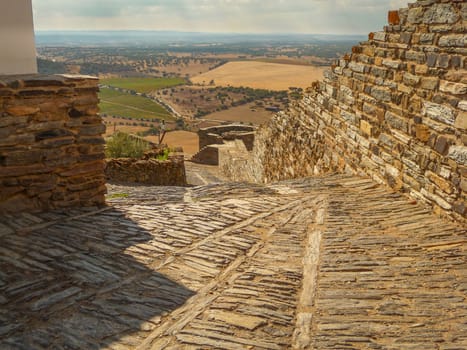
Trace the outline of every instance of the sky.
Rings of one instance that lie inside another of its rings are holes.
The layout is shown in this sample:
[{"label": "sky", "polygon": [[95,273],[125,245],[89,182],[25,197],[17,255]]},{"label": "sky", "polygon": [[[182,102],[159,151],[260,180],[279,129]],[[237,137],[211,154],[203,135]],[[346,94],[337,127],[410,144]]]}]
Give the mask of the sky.
[{"label": "sky", "polygon": [[32,0],[35,26],[35,30],[168,30],[198,32],[243,33],[285,33],[328,34],[366,34],[372,31],[379,31],[387,22],[387,11],[407,7],[408,0]]}]

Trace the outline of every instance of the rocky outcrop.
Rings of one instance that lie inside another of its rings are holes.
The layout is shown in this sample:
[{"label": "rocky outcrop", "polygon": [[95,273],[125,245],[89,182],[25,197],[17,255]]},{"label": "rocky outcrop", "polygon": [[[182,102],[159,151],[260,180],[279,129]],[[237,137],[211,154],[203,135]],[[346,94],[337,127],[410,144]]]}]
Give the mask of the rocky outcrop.
[{"label": "rocky outcrop", "polygon": [[465,219],[467,212],[467,103],[466,42],[465,25],[467,18],[467,4],[463,1],[419,0],[408,7],[388,13],[389,25],[382,31],[369,34],[368,40],[354,47],[351,54],[343,57],[326,73],[324,81],[317,82],[287,112],[276,115],[269,124],[258,132],[252,157],[253,174],[257,181],[265,182],[337,171],[364,174],[397,190],[408,192],[414,197],[431,204],[436,212]]},{"label": "rocky outcrop", "polygon": [[25,75],[21,76],[0,76],[0,213],[80,206],[104,205],[105,181],[103,169],[104,163],[104,140],[102,136],[106,128],[98,115],[97,78],[85,76],[58,76]]}]

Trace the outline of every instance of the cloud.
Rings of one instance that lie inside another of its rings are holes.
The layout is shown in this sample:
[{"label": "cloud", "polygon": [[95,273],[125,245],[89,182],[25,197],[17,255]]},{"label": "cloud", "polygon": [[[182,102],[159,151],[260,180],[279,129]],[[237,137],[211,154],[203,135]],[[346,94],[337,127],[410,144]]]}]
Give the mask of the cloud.
[{"label": "cloud", "polygon": [[73,0],[33,0],[33,6],[36,29],[54,29],[58,30],[77,29],[99,30],[122,29],[168,30],[222,32],[279,32],[290,33],[294,32],[307,33],[365,33],[378,30],[385,24],[387,10],[405,6],[406,0],[238,0]]}]

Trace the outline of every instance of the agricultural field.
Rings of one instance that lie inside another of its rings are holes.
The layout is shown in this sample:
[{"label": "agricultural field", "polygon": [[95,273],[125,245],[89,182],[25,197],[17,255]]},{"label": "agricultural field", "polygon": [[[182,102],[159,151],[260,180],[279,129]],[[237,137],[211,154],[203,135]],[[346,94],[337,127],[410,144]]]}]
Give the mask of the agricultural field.
[{"label": "agricultural field", "polygon": [[170,87],[180,85],[182,85],[186,83],[185,79],[177,77],[173,77],[169,78],[115,78],[101,79],[100,83],[104,85],[130,90],[133,90],[140,93],[147,93],[152,91]]},{"label": "agricultural field", "polygon": [[255,103],[250,103],[245,105],[235,107],[225,110],[215,112],[207,115],[203,117],[204,120],[218,122],[218,123],[231,122],[258,125],[264,124],[268,122],[275,113],[268,111],[263,108],[258,107]]},{"label": "agricultural field", "polygon": [[133,95],[107,88],[101,88],[99,95],[100,101],[99,106],[101,114],[139,119],[156,119],[173,120],[173,118],[169,112],[161,106],[152,100],[141,96]]},{"label": "agricultural field", "polygon": [[[175,131],[167,132],[162,143],[167,144],[171,148],[182,147],[185,155],[189,156],[193,155],[198,152],[199,148],[199,138],[197,133],[180,130]],[[158,136],[148,136],[144,139],[154,142],[158,142]]]},{"label": "agricultural field", "polygon": [[[178,86],[168,89],[163,89],[151,94],[155,96],[159,99],[175,108],[176,111],[188,118],[201,118],[215,112],[226,111],[233,108],[254,102],[258,103],[258,109],[263,109],[267,106],[277,106],[283,110],[288,102],[288,96],[286,91],[277,91],[261,89],[255,89],[243,87],[183,86]],[[248,122],[248,120],[243,121]]]},{"label": "agricultural field", "polygon": [[[129,118],[125,118],[111,117],[108,116],[103,118],[103,122],[106,126],[106,131],[104,136],[107,137],[113,134],[118,131],[125,132],[123,133],[137,134],[146,131],[151,128],[159,129],[159,122],[155,121],[142,121]],[[169,122],[166,124],[168,129],[175,128],[175,123]]]},{"label": "agricultural field", "polygon": [[237,62],[230,62],[206,73],[191,78],[192,83],[203,85],[230,86],[243,86],[258,89],[281,90],[288,90],[289,87],[296,87],[305,88],[310,86],[313,81],[321,80],[324,72],[327,68],[314,66],[302,65],[282,64],[252,61],[239,61]]}]

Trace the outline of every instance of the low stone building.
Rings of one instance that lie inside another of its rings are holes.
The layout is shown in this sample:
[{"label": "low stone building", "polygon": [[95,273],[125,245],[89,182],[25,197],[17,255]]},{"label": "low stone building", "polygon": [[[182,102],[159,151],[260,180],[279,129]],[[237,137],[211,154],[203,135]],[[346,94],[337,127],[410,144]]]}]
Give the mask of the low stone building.
[{"label": "low stone building", "polygon": [[247,150],[251,151],[253,148],[256,127],[252,126],[234,124],[232,125],[226,125],[203,128],[198,131],[199,141],[199,152],[192,157],[191,161],[198,163],[210,165],[219,165],[219,150],[231,147],[232,141],[239,140],[243,143]]}]

